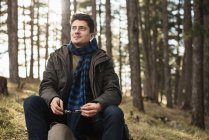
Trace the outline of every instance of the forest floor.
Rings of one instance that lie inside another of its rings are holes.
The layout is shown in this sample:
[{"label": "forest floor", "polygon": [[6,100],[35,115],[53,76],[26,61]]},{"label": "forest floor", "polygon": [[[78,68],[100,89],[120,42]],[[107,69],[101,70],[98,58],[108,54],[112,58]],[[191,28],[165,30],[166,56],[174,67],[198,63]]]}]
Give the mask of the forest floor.
[{"label": "forest floor", "polygon": [[[171,109],[166,108],[163,104],[158,105],[144,100],[145,113],[142,113],[132,106],[132,98],[124,95],[122,103],[120,106],[124,112],[125,116],[126,123],[128,126],[130,134],[133,140],[209,140],[209,117],[205,117],[206,130],[202,130],[190,125],[191,117],[191,112],[187,111],[183,111],[175,107]],[[39,83],[38,81],[34,81],[26,80],[24,86],[23,90],[18,90],[16,85],[9,82],[8,85],[9,92],[9,96],[5,97],[0,94],[0,140],[27,140],[27,131],[25,126],[24,113],[22,105],[25,98],[33,94],[37,94],[37,91]]]}]

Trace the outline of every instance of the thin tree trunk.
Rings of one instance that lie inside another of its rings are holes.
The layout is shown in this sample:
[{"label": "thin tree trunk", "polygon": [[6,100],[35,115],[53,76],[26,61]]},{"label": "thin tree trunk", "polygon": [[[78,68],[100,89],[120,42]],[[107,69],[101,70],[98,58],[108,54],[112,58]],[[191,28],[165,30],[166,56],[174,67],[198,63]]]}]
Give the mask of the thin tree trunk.
[{"label": "thin tree trunk", "polygon": [[[150,50],[151,54],[150,52],[150,60],[151,74],[150,78],[151,90],[151,96],[152,102],[158,103],[159,102],[158,99],[157,81],[157,66],[156,62],[157,58],[157,49],[156,49],[158,44],[157,41],[158,35],[159,37],[158,32],[157,26],[154,22],[154,25],[152,21],[151,24],[152,24],[151,26],[151,30],[152,34],[151,35],[151,39],[153,43],[150,44],[151,49]],[[158,17],[157,12],[152,12],[156,10],[157,10],[157,6],[158,6],[156,2],[158,1],[156,0],[154,0],[151,8],[152,13],[154,18],[157,19],[157,20],[154,20],[155,23],[155,21],[157,22],[158,19],[156,17]]]},{"label": "thin tree trunk", "polygon": [[182,59],[183,62],[181,63],[183,63],[182,66],[181,74],[178,85],[178,97],[177,104],[182,107],[183,107],[184,101],[185,97],[186,99],[185,94],[185,89],[184,91],[185,87],[185,81],[187,81],[185,78],[185,72],[186,62],[185,58],[186,60],[185,56],[185,52],[184,55]]},{"label": "thin tree trunk", "polygon": [[[150,11],[149,9],[150,1],[148,0],[146,1],[145,2],[145,13],[143,18],[142,16],[142,12],[140,6],[139,7],[139,20],[141,31],[142,40],[143,44],[144,56],[145,66],[144,75],[145,73],[144,85],[143,90],[144,88],[144,96],[149,97],[147,98],[152,98],[151,95],[152,95],[151,76],[150,59],[150,55],[149,51],[151,46],[150,43],[151,42],[150,37],[150,18],[149,20]],[[144,19],[144,29],[143,27],[143,23],[142,19]]]},{"label": "thin tree trunk", "polygon": [[7,0],[8,10],[7,28],[8,30],[8,42],[9,60],[9,64],[10,80],[13,82],[18,83],[19,81],[19,77],[18,72],[19,74],[18,67],[18,9],[17,0]]},{"label": "thin tree trunk", "polygon": [[158,46],[158,60],[159,58],[157,73],[158,73],[157,77],[158,81],[158,85],[159,89],[158,89],[160,96],[160,102],[164,101],[163,100],[164,92],[164,68],[163,57],[163,53],[164,49],[163,51],[164,48],[162,39],[161,39]]},{"label": "thin tree trunk", "polygon": [[143,98],[142,100],[141,89],[141,82],[140,71],[141,73],[140,66],[140,60],[139,53],[140,55],[139,48],[139,44],[138,40],[139,36],[138,17],[138,0],[127,0],[126,2],[127,6],[128,24],[128,30],[129,48],[129,58],[131,70],[131,93],[133,97],[133,104],[138,110],[143,112],[144,111]]},{"label": "thin tree trunk", "polygon": [[202,30],[203,26],[203,13],[202,8],[203,10],[202,0],[194,0],[194,29],[193,52],[193,67],[192,94],[192,121],[191,123],[196,126],[203,129],[205,128],[204,117],[204,93],[203,88],[204,90],[203,83],[203,39],[203,34]]},{"label": "thin tree trunk", "polygon": [[185,96],[184,95],[183,99],[182,109],[190,109],[191,107],[191,97],[192,89],[191,91],[192,83],[192,58],[191,60],[192,56],[192,29],[191,12],[191,5],[190,0],[185,0],[184,5],[184,35],[185,53],[185,80],[184,78],[185,94],[184,92]]},{"label": "thin tree trunk", "polygon": [[40,79],[40,25],[39,20],[40,22],[39,15],[40,14],[39,7],[39,0],[37,0],[37,5],[38,3],[37,10],[37,55],[38,69],[37,68],[38,72],[38,79]]},{"label": "thin tree trunk", "polygon": [[102,4],[101,0],[99,2],[99,23],[100,29],[99,27],[100,31],[99,29],[98,43],[99,48],[102,48],[101,36],[102,32],[102,22],[101,18],[102,20],[101,13],[102,13],[101,8]]},{"label": "thin tree trunk", "polygon": [[30,65],[30,70],[29,77],[33,79],[34,78],[33,75],[34,77],[33,72],[34,59],[33,56],[34,58],[33,52],[34,54],[33,50],[34,46],[33,48],[34,42],[34,37],[33,39],[34,35],[34,10],[35,0],[31,0],[30,11],[30,15],[31,19],[30,23],[31,27],[31,34],[30,39],[31,37],[31,50]]},{"label": "thin tree trunk", "polygon": [[163,27],[164,43],[163,41],[164,45],[164,92],[166,96],[167,102],[167,107],[171,107],[170,108],[173,106],[172,101],[171,87],[170,82],[170,75],[169,58],[169,54],[168,37],[168,17],[167,4],[167,0],[163,0]]},{"label": "thin tree trunk", "polygon": [[157,86],[158,88],[157,81],[157,68],[156,61],[157,57],[156,55],[157,41],[158,33],[157,28],[158,27],[154,26],[153,33],[153,45],[150,47],[152,47],[151,51],[152,49],[152,57],[151,55],[152,61],[152,65],[151,63],[152,67],[152,75],[151,79],[152,91],[152,95],[151,95],[153,100],[153,102],[158,103],[159,103],[158,98],[158,93]]},{"label": "thin tree trunk", "polygon": [[78,12],[77,11],[77,1],[75,0],[73,1],[74,9],[74,13]]},{"label": "thin tree trunk", "polygon": [[62,29],[61,33],[62,31],[61,39],[62,37],[61,41],[62,39],[62,44],[66,44],[69,43],[70,39],[70,25],[69,23],[71,15],[70,4],[71,6],[70,1],[71,0],[62,0],[62,19],[61,26],[62,24]]},{"label": "thin tree trunk", "polygon": [[176,53],[177,51],[176,56],[176,64],[175,68],[176,68],[175,76],[175,80],[174,95],[174,104],[177,105],[178,95],[178,85],[180,78],[180,72],[181,56],[179,54],[179,48],[181,44],[180,45],[181,41],[180,43],[181,39],[180,35],[181,33],[181,27],[180,29],[181,23],[181,16],[180,12],[181,8],[181,0],[179,0],[178,4],[178,8],[177,21],[177,42]]},{"label": "thin tree trunk", "polygon": [[209,2],[208,0],[204,0],[204,28],[205,33],[204,36],[204,86],[205,102],[205,113],[208,117],[209,115],[209,23],[208,25],[209,21]]},{"label": "thin tree trunk", "polygon": [[95,33],[97,30],[97,26],[96,22],[97,18],[96,17],[97,13],[96,4],[96,0],[91,0],[92,2],[92,17],[94,21],[95,29],[94,28]]},{"label": "thin tree trunk", "polygon": [[[49,31],[49,4],[47,8],[48,8],[47,11],[48,9],[47,16],[46,29],[46,38],[45,51],[46,49],[45,58],[45,68],[46,68],[48,56],[48,45]],[[48,4],[50,1],[51,0],[48,0]],[[57,35],[56,34],[56,36],[57,36]]]},{"label": "thin tree trunk", "polygon": [[107,53],[111,58],[112,56],[112,40],[111,25],[111,5],[110,0],[106,0],[106,7],[105,5],[106,11],[106,33],[105,31],[106,35],[106,47]]},{"label": "thin tree trunk", "polygon": [[[119,9],[119,38],[118,36],[119,41],[119,45],[118,49],[119,53],[119,71],[120,85],[122,91],[123,91],[122,87],[123,89],[122,84],[122,69],[123,65],[122,58],[122,44],[121,39],[122,35],[121,30],[121,14]],[[121,6],[120,4],[120,8],[121,10]]]},{"label": "thin tree trunk", "polygon": [[26,38],[26,23],[25,18],[26,16],[25,11],[26,7],[25,9],[25,3],[24,5],[25,1],[23,1],[23,14],[24,18],[23,25],[23,34],[24,38],[23,36],[24,51],[25,65],[25,72],[26,70],[25,74],[27,78],[28,76],[27,61],[27,53]]}]

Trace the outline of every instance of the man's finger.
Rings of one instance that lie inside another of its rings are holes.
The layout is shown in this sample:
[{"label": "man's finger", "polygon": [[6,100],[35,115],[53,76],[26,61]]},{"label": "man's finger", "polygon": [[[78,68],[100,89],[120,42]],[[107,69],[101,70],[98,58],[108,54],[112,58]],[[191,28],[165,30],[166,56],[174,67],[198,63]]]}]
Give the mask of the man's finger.
[{"label": "man's finger", "polygon": [[61,99],[59,104],[60,104],[61,111],[63,111],[64,110],[63,105],[63,101]]}]

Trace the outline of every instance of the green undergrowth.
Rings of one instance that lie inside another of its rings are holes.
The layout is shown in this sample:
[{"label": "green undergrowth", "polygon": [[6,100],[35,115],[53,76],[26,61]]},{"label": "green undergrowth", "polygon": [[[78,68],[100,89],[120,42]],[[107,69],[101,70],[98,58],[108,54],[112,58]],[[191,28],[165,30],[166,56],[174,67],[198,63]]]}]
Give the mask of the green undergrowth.
[{"label": "green undergrowth", "polygon": [[[145,111],[144,113],[139,112],[136,108],[133,107],[132,102],[132,98],[125,96],[120,106],[124,112],[126,124],[128,125],[129,131],[132,139],[135,140],[209,140],[209,118],[205,116],[206,122],[206,130],[202,130],[190,125],[191,117],[191,113],[188,111],[183,111],[175,107],[172,109],[167,108],[161,104],[157,104],[146,101],[144,101],[144,105]],[[25,98],[33,94],[37,94],[39,82],[31,80],[27,80],[24,85],[24,89],[17,89],[15,84],[9,83],[8,88],[9,86],[9,96],[7,97],[0,96],[0,140],[27,140],[27,131],[25,125],[23,106],[22,105]]]}]

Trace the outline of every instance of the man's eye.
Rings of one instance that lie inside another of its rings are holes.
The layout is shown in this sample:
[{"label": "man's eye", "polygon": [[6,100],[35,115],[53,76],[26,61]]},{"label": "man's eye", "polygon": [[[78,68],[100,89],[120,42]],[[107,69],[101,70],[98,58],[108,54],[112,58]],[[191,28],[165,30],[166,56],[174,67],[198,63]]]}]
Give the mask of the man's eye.
[{"label": "man's eye", "polygon": [[85,27],[81,27],[78,29],[82,30],[86,30],[86,28]]},{"label": "man's eye", "polygon": [[76,27],[72,27],[71,30],[76,30]]}]

